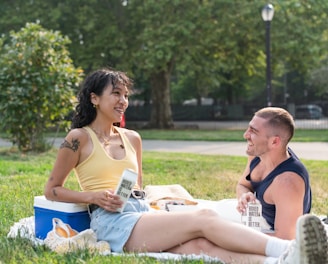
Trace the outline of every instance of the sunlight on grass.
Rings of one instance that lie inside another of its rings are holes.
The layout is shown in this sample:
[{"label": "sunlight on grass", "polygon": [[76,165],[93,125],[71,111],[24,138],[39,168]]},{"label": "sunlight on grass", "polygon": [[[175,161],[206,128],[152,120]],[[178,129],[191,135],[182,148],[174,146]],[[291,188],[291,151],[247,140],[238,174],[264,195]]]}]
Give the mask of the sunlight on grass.
[{"label": "sunlight on grass", "polygon": [[[52,169],[56,154],[55,150],[38,155],[30,154],[22,156],[18,153],[13,152],[9,154],[7,150],[0,149],[0,209],[1,213],[0,222],[0,251],[6,263],[103,263],[106,259],[106,263],[159,263],[149,258],[109,257],[94,255],[88,252],[73,253],[66,256],[58,255],[43,247],[34,247],[28,241],[20,239],[13,240],[5,238],[10,228],[19,219],[33,215],[33,204],[34,196],[42,195],[44,186]],[[235,186],[246,164],[246,157],[173,153],[143,152],[144,185],[180,184],[186,188],[194,198],[216,200],[235,197]],[[313,213],[320,214],[327,214],[328,166],[327,161],[311,161],[305,160],[304,163],[310,171],[313,195]],[[79,185],[73,173],[71,173],[66,183],[67,187],[79,191]],[[198,262],[186,261],[185,263],[200,263]]]},{"label": "sunlight on grass", "polygon": [[[221,129],[215,130],[185,130],[181,129],[165,130],[154,129],[150,130],[145,129],[141,129],[136,131],[138,131],[143,139],[147,139],[176,140],[186,140],[209,141],[228,141],[237,142],[244,141],[243,134],[246,130],[231,130]],[[294,142],[328,142],[328,134],[327,130],[316,130],[296,129],[294,136],[292,140]]]}]

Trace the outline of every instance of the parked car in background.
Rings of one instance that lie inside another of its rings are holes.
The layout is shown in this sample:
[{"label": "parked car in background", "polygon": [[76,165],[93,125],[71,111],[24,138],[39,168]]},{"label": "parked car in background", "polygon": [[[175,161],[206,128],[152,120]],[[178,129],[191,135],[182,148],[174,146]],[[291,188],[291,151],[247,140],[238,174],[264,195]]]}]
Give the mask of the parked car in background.
[{"label": "parked car in background", "polygon": [[305,104],[307,105],[302,105],[296,106],[295,117],[297,119],[319,119],[323,117],[323,112],[321,107],[317,105],[311,104]]},{"label": "parked car in background", "polygon": [[[201,105],[212,105],[214,104],[214,100],[213,98],[209,98],[201,97],[200,102]],[[190,105],[197,106],[197,99],[195,98],[194,98],[187,100],[183,101],[183,105]]]}]

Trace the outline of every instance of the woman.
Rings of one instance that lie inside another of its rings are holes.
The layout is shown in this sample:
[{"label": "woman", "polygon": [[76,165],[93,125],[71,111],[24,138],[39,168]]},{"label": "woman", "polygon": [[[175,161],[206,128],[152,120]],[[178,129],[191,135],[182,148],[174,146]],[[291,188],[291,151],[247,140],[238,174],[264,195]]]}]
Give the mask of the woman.
[{"label": "woman", "polygon": [[[112,125],[121,121],[123,115],[128,106],[128,97],[133,83],[124,72],[102,69],[89,74],[80,90],[76,112],[72,124],[72,129],[67,135],[59,150],[55,164],[45,188],[45,195],[47,199],[57,201],[88,204],[91,212],[91,227],[97,235],[97,239],[108,241],[113,252],[167,252],[183,254],[200,254],[204,253],[210,256],[217,257],[227,262],[232,260],[238,262],[277,263],[279,256],[286,263],[309,263],[311,258],[326,260],[326,254],[322,252],[327,249],[326,237],[319,219],[308,215],[299,219],[296,242],[273,238],[244,226],[223,220],[213,211],[205,209],[189,212],[151,212],[147,203],[137,195],[131,196],[123,212],[118,214],[116,210],[122,206],[122,202],[114,191],[122,173],[126,168],[131,169],[138,173],[138,179],[134,189],[142,191],[142,149],[141,138],[137,132]],[[73,191],[64,187],[65,181],[71,170],[74,170],[83,192]]]}]

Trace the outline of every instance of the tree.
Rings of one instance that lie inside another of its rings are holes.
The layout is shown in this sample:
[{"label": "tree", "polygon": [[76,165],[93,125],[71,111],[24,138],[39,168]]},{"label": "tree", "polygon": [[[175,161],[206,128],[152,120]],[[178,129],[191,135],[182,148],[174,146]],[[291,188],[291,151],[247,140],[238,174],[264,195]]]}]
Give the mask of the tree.
[{"label": "tree", "polygon": [[1,91],[0,104],[1,122],[0,127],[10,135],[10,139],[13,144],[17,144],[18,148],[24,152],[33,150],[38,151],[45,150],[48,146],[44,137],[44,133],[49,128],[64,121],[68,114],[73,108],[74,95],[82,76],[83,70],[74,67],[66,46],[70,43],[69,39],[63,36],[57,31],[49,31],[34,23],[27,23],[26,26],[17,32],[11,32],[9,38],[1,48],[0,67],[0,85]]},{"label": "tree", "polygon": [[[265,25],[261,17],[261,10],[265,4],[255,0],[244,1],[240,0],[146,0],[52,0],[16,1],[0,0],[1,7],[4,11],[0,19],[0,33],[6,33],[9,28],[16,28],[26,22],[40,20],[43,25],[54,30],[59,30],[73,41],[69,47],[75,63],[80,66],[87,72],[98,67],[109,66],[128,72],[134,79],[137,87],[147,91],[147,97],[152,107],[150,126],[164,128],[168,128],[173,126],[170,106],[170,102],[180,102],[191,97],[210,96],[228,104],[252,102],[265,105]],[[297,103],[301,100],[305,91],[309,89],[306,84],[311,83],[311,92],[320,93],[317,82],[309,81],[309,72],[314,77],[326,59],[328,1],[324,0],[291,0],[279,1],[271,0],[276,11],[271,26],[273,94],[274,103],[281,103],[286,90],[291,96],[288,101]],[[327,76],[323,76],[321,83],[327,82]],[[284,90],[283,85],[289,88]]]},{"label": "tree", "polygon": [[[171,89],[172,75],[178,66],[194,58],[196,54],[202,55],[201,49],[208,50],[205,44],[212,25],[210,18],[211,14],[209,11],[211,6],[207,1],[192,0],[180,1],[172,1],[166,0],[160,1],[152,0],[146,1],[134,0],[128,2],[126,7],[129,19],[125,36],[129,49],[128,55],[129,59],[124,60],[131,64],[137,73],[143,72],[148,79],[151,86],[151,95],[152,109],[150,120],[148,126],[159,128],[173,128],[173,123],[171,109]],[[200,68],[207,58],[203,58],[198,64]],[[202,86],[204,82],[199,82]]]},{"label": "tree", "polygon": [[[275,82],[282,78],[281,84],[277,84],[273,91],[278,95],[287,91],[290,96],[288,101],[295,103],[304,103],[311,99],[307,98],[306,94],[316,94],[320,88],[319,86],[315,87],[308,87],[307,84],[311,78],[311,73],[316,72],[322,67],[322,58],[328,57],[327,50],[327,39],[324,34],[327,34],[327,24],[328,2],[324,0],[291,0],[287,1],[278,1],[274,3],[275,9],[275,14],[272,23],[272,63]],[[283,89],[278,90],[279,86],[288,86]]]}]

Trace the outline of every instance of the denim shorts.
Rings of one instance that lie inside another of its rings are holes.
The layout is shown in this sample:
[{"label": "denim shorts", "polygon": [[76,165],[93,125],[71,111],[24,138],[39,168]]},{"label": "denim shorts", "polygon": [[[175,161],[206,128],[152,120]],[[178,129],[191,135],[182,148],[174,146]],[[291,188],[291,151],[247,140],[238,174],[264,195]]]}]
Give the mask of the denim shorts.
[{"label": "denim shorts", "polygon": [[90,226],[92,230],[96,233],[98,242],[99,240],[107,241],[110,245],[112,252],[122,253],[124,251],[124,247],[131,234],[132,230],[139,219],[144,212],[148,212],[150,209],[149,205],[146,201],[141,199],[129,198],[123,212],[121,213],[115,213],[107,211],[99,207],[91,213],[91,221]]}]

